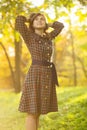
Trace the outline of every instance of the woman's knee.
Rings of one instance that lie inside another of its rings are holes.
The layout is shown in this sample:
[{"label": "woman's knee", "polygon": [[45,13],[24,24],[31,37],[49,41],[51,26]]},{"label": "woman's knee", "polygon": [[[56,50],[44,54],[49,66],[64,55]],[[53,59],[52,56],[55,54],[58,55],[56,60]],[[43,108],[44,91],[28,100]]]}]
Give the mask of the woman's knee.
[{"label": "woman's knee", "polygon": [[27,116],[33,118],[37,118],[41,115],[39,114],[37,114],[27,113]]}]

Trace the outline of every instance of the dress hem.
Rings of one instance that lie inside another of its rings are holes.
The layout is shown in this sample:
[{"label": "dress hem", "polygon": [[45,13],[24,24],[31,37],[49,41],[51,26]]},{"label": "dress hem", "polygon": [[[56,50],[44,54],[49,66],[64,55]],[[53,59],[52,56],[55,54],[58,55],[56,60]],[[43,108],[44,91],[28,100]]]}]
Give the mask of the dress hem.
[{"label": "dress hem", "polygon": [[40,114],[38,115],[47,114],[53,112],[58,112],[58,110],[45,112],[31,112],[27,111],[17,110],[21,112],[21,113],[25,113],[36,114]]}]

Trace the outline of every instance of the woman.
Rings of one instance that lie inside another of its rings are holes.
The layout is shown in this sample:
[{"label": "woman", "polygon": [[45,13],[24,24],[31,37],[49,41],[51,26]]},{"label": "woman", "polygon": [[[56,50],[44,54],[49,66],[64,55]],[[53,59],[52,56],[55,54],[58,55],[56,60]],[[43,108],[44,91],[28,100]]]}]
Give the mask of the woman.
[{"label": "woman", "polygon": [[[56,21],[53,23],[48,24],[46,23],[46,19],[44,15],[40,13],[32,13],[29,18],[28,20],[23,16],[17,16],[16,21],[16,30],[18,30],[22,36],[30,52],[32,60],[32,63],[26,76],[23,87],[22,91],[22,95],[20,100],[19,111],[24,112],[26,112],[28,115],[26,121],[26,130],[37,130],[38,128],[39,122],[39,118],[40,114],[45,114],[49,112],[53,112],[58,111],[57,101],[56,90],[56,85],[59,86],[58,84],[56,70],[54,65],[51,61],[52,53],[52,40],[60,33],[63,28],[64,27],[62,23]],[[49,33],[46,32],[46,30],[50,27],[54,29]],[[29,27],[27,27],[26,23],[29,23]]]}]

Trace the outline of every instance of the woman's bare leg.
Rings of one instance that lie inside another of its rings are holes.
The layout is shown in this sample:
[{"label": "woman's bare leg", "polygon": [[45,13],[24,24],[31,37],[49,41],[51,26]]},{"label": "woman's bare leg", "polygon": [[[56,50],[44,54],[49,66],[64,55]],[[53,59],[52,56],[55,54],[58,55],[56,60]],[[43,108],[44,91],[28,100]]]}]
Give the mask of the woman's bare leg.
[{"label": "woman's bare leg", "polygon": [[26,130],[38,130],[39,122],[39,115],[33,114],[28,114],[27,118],[26,119]]},{"label": "woman's bare leg", "polygon": [[36,127],[37,129],[35,130],[38,130],[39,126],[39,115],[40,117],[39,113],[37,116],[36,123]]}]

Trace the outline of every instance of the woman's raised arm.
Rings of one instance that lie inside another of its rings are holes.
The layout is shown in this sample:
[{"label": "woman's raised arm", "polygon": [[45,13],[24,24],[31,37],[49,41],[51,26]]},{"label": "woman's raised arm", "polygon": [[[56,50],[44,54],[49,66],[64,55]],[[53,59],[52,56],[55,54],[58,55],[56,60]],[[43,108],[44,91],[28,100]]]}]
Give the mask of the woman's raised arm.
[{"label": "woman's raised arm", "polygon": [[26,17],[21,15],[17,16],[15,23],[15,28],[21,35],[26,43],[30,42],[29,41],[29,30],[26,24],[25,24],[27,21]]},{"label": "woman's raised arm", "polygon": [[53,39],[59,34],[64,27],[63,23],[56,21],[54,23],[50,24],[48,24],[48,26],[53,28],[55,30],[52,31],[48,34],[50,39],[52,40]]}]

